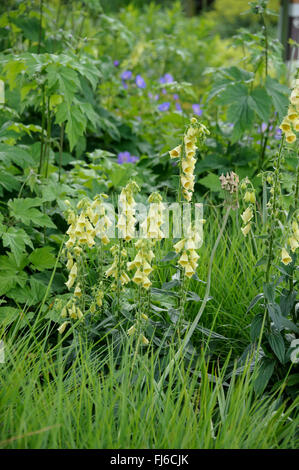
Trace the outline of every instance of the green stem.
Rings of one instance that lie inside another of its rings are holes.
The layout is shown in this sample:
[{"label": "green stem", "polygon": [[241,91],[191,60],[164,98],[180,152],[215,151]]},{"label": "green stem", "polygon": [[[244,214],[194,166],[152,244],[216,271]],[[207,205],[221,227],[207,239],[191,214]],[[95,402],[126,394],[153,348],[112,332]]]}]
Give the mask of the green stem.
[{"label": "green stem", "polygon": [[59,176],[58,181],[60,182],[61,177],[62,159],[63,146],[64,134],[64,129],[65,123],[62,123],[60,130],[60,135],[59,152]]},{"label": "green stem", "polygon": [[261,17],[264,30],[265,46],[265,51],[264,49],[265,57],[265,78],[267,78],[268,72],[268,33],[266,24],[265,19],[263,14],[261,14]]},{"label": "green stem", "polygon": [[45,177],[47,180],[48,175],[49,161],[50,151],[51,131],[51,124],[50,105],[50,97],[48,97],[47,112],[47,141],[45,153],[46,157],[46,164]]},{"label": "green stem", "polygon": [[267,263],[266,274],[266,281],[268,284],[270,277],[270,272],[272,261],[273,250],[274,232],[275,215],[277,203],[277,197],[279,181],[279,175],[281,159],[281,155],[283,147],[284,141],[284,137],[283,135],[281,142],[279,150],[274,166],[275,171],[274,172],[274,187],[273,202],[271,223],[270,228],[269,247]]},{"label": "green stem", "polygon": [[40,0],[40,17],[39,32],[38,47],[38,51],[37,49],[38,55],[40,52],[41,41],[42,35],[42,26],[43,10],[43,0]]},{"label": "green stem", "polygon": [[46,113],[45,104],[45,86],[43,83],[42,88],[42,127],[41,140],[40,159],[38,173],[41,175],[43,163],[44,147],[44,141],[45,121],[45,111]]}]

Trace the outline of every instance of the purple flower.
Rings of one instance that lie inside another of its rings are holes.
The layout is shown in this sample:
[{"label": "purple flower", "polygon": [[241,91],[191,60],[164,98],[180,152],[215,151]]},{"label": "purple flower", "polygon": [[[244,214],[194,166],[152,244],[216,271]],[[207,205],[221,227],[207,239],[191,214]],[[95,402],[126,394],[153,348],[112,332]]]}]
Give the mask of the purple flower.
[{"label": "purple flower", "polygon": [[170,107],[170,103],[169,102],[165,102],[163,103],[162,103],[158,106],[158,110],[161,111],[168,111]]},{"label": "purple flower", "polygon": [[182,109],[180,103],[176,102],[175,105],[176,110],[180,111],[181,113]]},{"label": "purple flower", "polygon": [[137,87],[142,88],[146,88],[146,84],[144,80],[141,76],[142,75],[137,75],[136,78],[135,82],[136,82]]},{"label": "purple flower", "polygon": [[172,83],[174,80],[172,75],[168,73],[167,72],[164,76],[160,77],[159,81],[160,81],[161,84],[170,83]]},{"label": "purple flower", "polygon": [[132,77],[132,71],[128,70],[124,71],[121,75],[122,80],[130,80]]},{"label": "purple flower", "polygon": [[[267,130],[268,124],[263,122],[261,125],[262,126],[258,128],[258,131],[259,133],[263,133]],[[273,126],[269,126],[269,130],[270,132],[273,128]]]},{"label": "purple flower", "polygon": [[123,80],[122,79],[122,84],[125,89],[129,88],[128,87],[127,83]]},{"label": "purple flower", "polygon": [[167,90],[163,88],[161,91],[163,95],[166,95],[167,94]]},{"label": "purple flower", "polygon": [[116,59],[113,63],[115,67],[118,67],[119,65],[119,61],[117,60]]},{"label": "purple flower", "polygon": [[277,126],[274,136],[274,137],[276,140],[280,140],[282,135],[282,133],[281,128],[280,130]]},{"label": "purple flower", "polygon": [[193,112],[195,115],[200,116],[201,116],[203,111],[201,110],[203,109],[201,109],[199,104],[193,104],[192,106]]},{"label": "purple flower", "polygon": [[119,152],[118,156],[118,160],[116,161],[120,164],[127,163],[134,163],[139,160],[139,157],[133,156],[127,151],[123,151],[125,152]]},{"label": "purple flower", "polygon": [[173,99],[177,101],[178,99],[179,101],[179,95],[177,94],[173,94]]},{"label": "purple flower", "polygon": [[164,76],[166,84],[167,83],[172,83],[174,80],[172,75],[168,73],[167,72]]}]

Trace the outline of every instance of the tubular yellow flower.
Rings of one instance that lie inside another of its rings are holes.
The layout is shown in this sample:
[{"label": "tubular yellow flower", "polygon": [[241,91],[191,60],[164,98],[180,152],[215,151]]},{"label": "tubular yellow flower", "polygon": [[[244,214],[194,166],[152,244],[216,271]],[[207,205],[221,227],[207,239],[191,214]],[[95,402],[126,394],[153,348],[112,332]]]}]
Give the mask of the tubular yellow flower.
[{"label": "tubular yellow flower", "polygon": [[59,333],[59,334],[63,334],[65,330],[68,323],[66,320],[65,322],[61,324],[59,328],[57,329]]},{"label": "tubular yellow flower", "polygon": [[244,196],[244,201],[250,203],[254,204],[256,202],[255,193],[252,191],[246,191],[245,195]]},{"label": "tubular yellow flower", "polygon": [[253,212],[251,208],[249,206],[243,213],[242,215],[241,213],[241,217],[244,223],[246,224],[251,220],[253,216]]},{"label": "tubular yellow flower", "polygon": [[282,248],[281,255],[281,260],[283,264],[288,265],[290,262],[291,264],[292,259],[289,254],[285,248]]},{"label": "tubular yellow flower", "polygon": [[147,345],[149,344],[149,340],[143,335],[141,335],[141,338],[142,344]]},{"label": "tubular yellow flower", "polygon": [[251,223],[248,223],[245,227],[241,228],[241,230],[244,236],[248,236],[247,235],[249,232],[251,228]]},{"label": "tubular yellow flower", "polygon": [[285,118],[282,122],[280,126],[279,127],[283,132],[287,132],[291,131],[291,126],[289,121]]},{"label": "tubular yellow flower", "polygon": [[287,132],[286,133],[286,140],[288,143],[292,143],[296,141],[296,135],[291,131]]},{"label": "tubular yellow flower", "polygon": [[128,335],[131,336],[135,333],[136,329],[136,326],[134,325],[130,327],[127,332]]},{"label": "tubular yellow flower", "polygon": [[178,146],[173,149],[174,150],[169,151],[170,157],[170,158],[174,159],[175,158],[179,158],[181,153],[181,145]]},{"label": "tubular yellow flower", "polygon": [[290,237],[288,240],[292,253],[293,252],[298,248],[299,244],[296,238],[294,237]]},{"label": "tubular yellow flower", "polygon": [[189,263],[189,259],[188,255],[186,251],[184,251],[179,260],[178,263],[183,267],[187,266]]},{"label": "tubular yellow flower", "polygon": [[294,108],[289,108],[287,117],[289,120],[290,121],[294,121],[298,119],[299,119],[299,115],[298,114]]},{"label": "tubular yellow flower", "polygon": [[80,284],[77,284],[74,291],[74,295],[80,298],[82,295],[82,290],[81,292]]}]

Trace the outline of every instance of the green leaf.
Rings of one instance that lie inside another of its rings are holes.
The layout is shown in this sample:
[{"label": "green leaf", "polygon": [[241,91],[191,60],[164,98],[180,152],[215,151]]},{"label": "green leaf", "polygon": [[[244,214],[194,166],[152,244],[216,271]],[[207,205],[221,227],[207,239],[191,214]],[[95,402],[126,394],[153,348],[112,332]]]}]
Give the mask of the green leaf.
[{"label": "green leaf", "polygon": [[19,198],[8,202],[8,205],[10,209],[10,215],[14,217],[22,222],[26,225],[35,225],[43,227],[56,228],[56,225],[51,221],[50,217],[36,209],[34,207],[41,205],[41,199],[37,198],[27,198],[23,199]]},{"label": "green leaf", "polygon": [[269,119],[271,114],[271,99],[268,95],[266,89],[262,87],[257,87],[259,88],[256,88],[252,91],[250,97],[249,95],[248,103],[252,110],[256,112],[261,119],[267,123]]},{"label": "green leaf", "polygon": [[256,342],[258,339],[260,335],[261,330],[263,321],[263,314],[259,314],[255,316],[251,324],[250,329],[250,334],[251,340],[252,342]]},{"label": "green leaf", "polygon": [[254,389],[256,394],[258,395],[262,393],[265,389],[273,373],[275,364],[275,361],[267,358],[263,358],[261,361],[261,365],[259,370],[258,375],[254,383]]},{"label": "green leaf", "polygon": [[178,254],[176,252],[172,251],[168,252],[166,256],[162,259],[161,258],[161,262],[167,262],[172,260],[178,257]]},{"label": "green leaf", "polygon": [[3,161],[6,166],[8,166],[12,163],[22,168],[31,167],[29,166],[34,166],[34,161],[31,156],[27,151],[22,148],[18,146],[12,146],[5,144],[0,144],[0,161]]},{"label": "green leaf", "polygon": [[18,284],[22,287],[25,285],[28,276],[23,270],[26,264],[26,262],[22,260],[20,266],[18,266],[12,254],[6,256],[0,256],[0,295],[6,294],[7,292]]},{"label": "green leaf", "polygon": [[19,309],[12,307],[0,307],[0,322],[5,325],[8,325],[15,321],[18,317],[20,312]]},{"label": "green leaf", "polygon": [[218,97],[216,103],[222,105],[230,105],[233,103],[237,103],[241,100],[248,97],[248,91],[247,87],[243,84],[237,83],[239,84],[232,84],[226,87],[225,91]]},{"label": "green leaf", "polygon": [[264,293],[265,297],[269,303],[274,303],[275,299],[275,288],[273,283],[264,283],[263,288]]},{"label": "green leaf", "polygon": [[30,255],[28,259],[37,270],[42,271],[46,269],[50,269],[54,267],[56,261],[56,257],[52,252],[54,251],[53,247],[49,246],[44,246],[46,247],[35,249]]},{"label": "green leaf", "polygon": [[266,79],[266,90],[273,103],[274,107],[278,114],[280,122],[284,118],[287,113],[287,108],[289,103],[288,98],[289,92],[290,92],[288,88],[282,85],[276,80],[268,76]]},{"label": "green leaf", "polygon": [[19,265],[22,259],[22,255],[24,254],[25,250],[25,245],[27,245],[33,249],[33,246],[30,238],[23,229],[17,229],[11,226],[3,235],[3,247],[9,247],[14,255],[17,263]]},{"label": "green leaf", "polygon": [[208,170],[221,169],[225,170],[228,169],[228,162],[226,159],[215,154],[216,155],[211,154],[213,155],[209,155],[202,160],[198,162],[196,168],[196,172],[198,175]]},{"label": "green leaf", "polygon": [[47,289],[46,285],[31,277],[29,285],[28,284],[24,287],[20,288],[16,287],[12,289],[8,292],[6,294],[7,297],[12,299],[16,301],[21,304],[25,304],[29,306],[35,305],[43,300]]},{"label": "green leaf", "polygon": [[21,185],[21,184],[17,177],[6,171],[0,167],[0,185],[9,192],[11,192],[15,190],[18,190]]},{"label": "green leaf", "polygon": [[65,130],[67,134],[70,144],[70,150],[72,151],[74,147],[78,141],[79,137],[83,135],[86,128],[87,122],[86,118],[83,114],[78,107],[72,107],[71,111],[68,114],[68,118]]},{"label": "green leaf", "polygon": [[210,173],[205,177],[203,178],[198,180],[198,182],[202,185],[206,187],[212,191],[219,192],[221,189],[221,184],[219,178],[216,174],[212,173]]},{"label": "green leaf", "polygon": [[285,353],[285,346],[284,341],[280,333],[278,332],[271,332],[268,336],[268,340],[271,347],[271,348],[278,358],[281,363],[284,363]]}]

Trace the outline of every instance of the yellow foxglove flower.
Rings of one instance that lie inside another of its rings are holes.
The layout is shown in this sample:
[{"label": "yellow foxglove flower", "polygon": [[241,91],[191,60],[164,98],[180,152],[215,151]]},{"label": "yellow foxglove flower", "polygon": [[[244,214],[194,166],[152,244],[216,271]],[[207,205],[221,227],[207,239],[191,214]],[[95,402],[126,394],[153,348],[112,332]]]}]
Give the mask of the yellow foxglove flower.
[{"label": "yellow foxglove flower", "polygon": [[245,195],[244,196],[244,200],[245,202],[254,204],[256,202],[255,193],[252,191],[246,191]]},{"label": "yellow foxglove flower", "polygon": [[131,336],[135,333],[136,329],[136,326],[134,325],[130,327],[127,332],[128,335]]},{"label": "yellow foxglove flower", "polygon": [[290,237],[288,240],[289,244],[291,248],[292,253],[293,252],[298,248],[299,244],[296,238],[294,237]]},{"label": "yellow foxglove flower", "polygon": [[124,285],[128,283],[129,281],[130,283],[130,279],[128,275],[124,272],[123,272],[120,277],[121,284]]},{"label": "yellow foxglove flower", "polygon": [[174,249],[177,254],[182,251],[185,245],[186,240],[184,239],[182,239],[173,246]]},{"label": "yellow foxglove flower", "polygon": [[288,265],[290,262],[291,264],[292,259],[289,254],[285,248],[282,248],[281,255],[281,260],[283,264]]},{"label": "yellow foxglove flower", "polygon": [[242,215],[241,213],[241,217],[244,223],[246,224],[251,220],[253,216],[253,212],[251,208],[249,206],[243,213]]},{"label": "yellow foxglove flower", "polygon": [[291,131],[287,131],[285,135],[286,135],[286,139],[287,143],[292,143],[296,141],[296,135]]},{"label": "yellow foxglove flower", "polygon": [[185,267],[185,273],[188,278],[192,277],[192,276],[194,273],[194,269],[190,263],[188,263]]},{"label": "yellow foxglove flower", "polygon": [[63,307],[61,311],[61,316],[62,318],[66,318],[67,316],[67,311],[66,307]]},{"label": "yellow foxglove flower", "polygon": [[132,280],[137,284],[141,284],[144,278],[144,274],[139,270],[141,269],[137,269],[137,270]]},{"label": "yellow foxglove flower", "polygon": [[189,264],[189,259],[187,254],[186,251],[184,251],[178,262],[182,267],[187,266],[188,262]]},{"label": "yellow foxglove flower", "polygon": [[78,246],[77,246],[75,247],[74,248],[74,252],[76,256],[80,256],[80,255],[82,252],[82,248]]},{"label": "yellow foxglove flower", "polygon": [[77,313],[75,304],[73,304],[69,310],[69,316],[73,319],[77,319]]},{"label": "yellow foxglove flower", "polygon": [[142,285],[145,289],[149,289],[149,288],[152,284],[148,277],[146,276],[143,277]]},{"label": "yellow foxglove flower", "polygon": [[68,323],[67,321],[63,323],[62,323],[58,329],[59,334],[63,334],[65,330]]},{"label": "yellow foxglove flower", "polygon": [[106,270],[105,275],[108,277],[115,274],[116,270],[116,266],[114,262],[110,267]]},{"label": "yellow foxglove flower", "polygon": [[251,223],[248,223],[245,227],[241,228],[241,230],[244,236],[248,236],[247,235],[249,232],[251,228]]},{"label": "yellow foxglove flower", "polygon": [[147,345],[149,344],[149,340],[143,335],[141,335],[141,338],[142,344]]},{"label": "yellow foxglove flower", "polygon": [[289,121],[285,119],[284,119],[279,127],[283,132],[287,132],[291,131],[291,126]]},{"label": "yellow foxglove flower", "polygon": [[298,113],[293,109],[294,110],[289,110],[288,113],[287,118],[291,121],[296,121],[299,117]]},{"label": "yellow foxglove flower", "polygon": [[80,298],[82,296],[82,292],[79,284],[77,284],[74,291],[74,295]]},{"label": "yellow foxglove flower", "polygon": [[79,307],[77,307],[77,317],[79,320],[83,318],[83,314]]},{"label": "yellow foxglove flower", "polygon": [[74,284],[76,278],[72,276],[69,276],[69,278],[67,282],[65,284],[68,288],[70,290]]},{"label": "yellow foxglove flower", "polygon": [[179,158],[181,153],[181,145],[179,145],[169,152],[170,156],[170,158],[174,159],[175,158]]}]

